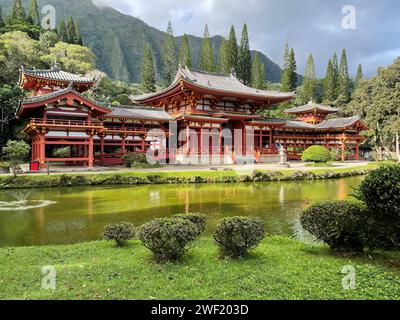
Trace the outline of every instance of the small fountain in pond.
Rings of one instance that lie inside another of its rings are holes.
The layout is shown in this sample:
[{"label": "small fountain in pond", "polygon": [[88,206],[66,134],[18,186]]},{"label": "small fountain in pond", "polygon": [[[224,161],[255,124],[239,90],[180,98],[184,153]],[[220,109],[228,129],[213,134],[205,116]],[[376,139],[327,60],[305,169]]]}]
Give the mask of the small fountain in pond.
[{"label": "small fountain in pond", "polygon": [[0,211],[21,211],[33,209],[46,207],[57,202],[46,200],[28,200],[31,193],[30,191],[8,191],[7,193],[15,199],[14,201],[0,201]]}]

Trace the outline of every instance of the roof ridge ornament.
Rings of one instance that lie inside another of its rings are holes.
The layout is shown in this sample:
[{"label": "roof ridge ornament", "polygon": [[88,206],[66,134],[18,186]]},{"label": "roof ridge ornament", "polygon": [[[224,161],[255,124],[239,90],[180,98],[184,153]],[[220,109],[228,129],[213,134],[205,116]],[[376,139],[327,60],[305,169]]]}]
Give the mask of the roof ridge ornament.
[{"label": "roof ridge ornament", "polygon": [[53,71],[61,71],[61,68],[59,63],[57,59],[55,59],[51,68]]}]

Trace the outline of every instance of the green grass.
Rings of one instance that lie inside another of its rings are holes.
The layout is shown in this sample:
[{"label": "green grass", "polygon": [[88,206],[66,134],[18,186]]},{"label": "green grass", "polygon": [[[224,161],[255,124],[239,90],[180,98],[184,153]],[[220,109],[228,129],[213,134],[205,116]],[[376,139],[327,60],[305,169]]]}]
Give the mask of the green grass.
[{"label": "green grass", "polygon": [[331,162],[325,162],[323,163],[310,163],[306,164],[306,167],[335,167],[335,165]]},{"label": "green grass", "polygon": [[[333,254],[330,250],[323,246],[312,245],[281,237],[269,237],[244,260],[219,259],[217,249],[210,238],[203,238],[193,245],[181,263],[160,265],[153,262],[151,253],[136,241],[131,242],[126,248],[118,249],[112,243],[102,242],[95,242],[66,246],[11,248],[0,249],[0,299],[400,299],[400,253],[382,253],[369,256],[341,256]],[[41,268],[46,265],[54,265],[57,271],[57,287],[55,291],[41,289]],[[342,268],[346,265],[353,265],[357,273],[357,289],[348,291],[342,289]]]}]

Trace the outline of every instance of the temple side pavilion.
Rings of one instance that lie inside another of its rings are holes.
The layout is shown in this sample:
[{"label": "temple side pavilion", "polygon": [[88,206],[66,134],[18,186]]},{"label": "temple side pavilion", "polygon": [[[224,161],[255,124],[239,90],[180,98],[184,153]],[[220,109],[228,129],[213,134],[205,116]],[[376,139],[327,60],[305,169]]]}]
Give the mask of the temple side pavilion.
[{"label": "temple side pavilion", "polygon": [[[359,117],[348,118],[326,119],[328,115],[338,110],[311,103],[286,111],[297,116],[296,120],[263,118],[258,111],[292,100],[295,94],[258,90],[244,85],[235,76],[201,72],[180,67],[172,84],[167,88],[155,93],[132,97],[132,105],[124,106],[105,105],[90,98],[84,93],[94,85],[94,80],[65,72],[55,65],[51,70],[33,70],[21,69],[20,86],[31,95],[20,103],[16,117],[27,122],[24,130],[32,139],[32,161],[38,161],[43,169],[50,162],[89,166],[121,164],[123,155],[130,153],[145,153],[150,150],[172,163],[186,163],[184,159],[202,156],[208,164],[218,160],[224,163],[238,163],[243,158],[251,158],[257,162],[275,162],[279,160],[278,149],[282,146],[286,149],[289,159],[299,159],[303,150],[311,145],[317,144],[325,146],[331,150],[340,150],[343,159],[358,159],[359,144],[363,139],[359,132],[368,129]],[[69,151],[67,156],[54,156],[55,151],[65,147]]]}]

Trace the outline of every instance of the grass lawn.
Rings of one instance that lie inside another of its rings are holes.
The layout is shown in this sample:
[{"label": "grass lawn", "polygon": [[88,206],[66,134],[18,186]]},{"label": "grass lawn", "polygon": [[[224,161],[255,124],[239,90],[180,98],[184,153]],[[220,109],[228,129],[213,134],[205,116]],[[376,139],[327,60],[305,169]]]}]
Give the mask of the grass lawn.
[{"label": "grass lawn", "polygon": [[[0,248],[0,299],[400,299],[400,253],[377,253],[372,256],[341,256],[331,253],[326,247],[311,245],[281,237],[268,237],[247,259],[235,261],[228,259],[219,259],[217,249],[210,238],[203,238],[193,245],[182,263],[161,265],[154,263],[150,252],[136,241],[131,242],[126,248],[118,249],[112,243],[96,242],[65,246],[10,248]],[[41,289],[41,268],[46,265],[54,265],[57,271],[57,287],[55,291]],[[342,289],[342,268],[346,265],[353,265],[357,273],[357,289],[348,291]]]}]

